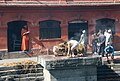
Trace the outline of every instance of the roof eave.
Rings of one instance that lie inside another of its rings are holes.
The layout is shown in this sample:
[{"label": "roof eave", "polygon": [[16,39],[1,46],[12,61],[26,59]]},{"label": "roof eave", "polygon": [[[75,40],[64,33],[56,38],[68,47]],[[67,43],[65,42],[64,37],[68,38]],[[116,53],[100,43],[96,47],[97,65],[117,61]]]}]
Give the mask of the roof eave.
[{"label": "roof eave", "polygon": [[58,2],[50,2],[52,3],[47,2],[43,2],[29,1],[10,1],[4,2],[6,1],[0,1],[0,7],[17,7],[15,6],[20,7],[53,7],[62,6],[60,7],[64,6],[62,7],[66,6],[70,7],[68,6],[84,6],[82,7],[87,6],[116,6],[120,5],[120,2],[66,2],[62,3]]}]

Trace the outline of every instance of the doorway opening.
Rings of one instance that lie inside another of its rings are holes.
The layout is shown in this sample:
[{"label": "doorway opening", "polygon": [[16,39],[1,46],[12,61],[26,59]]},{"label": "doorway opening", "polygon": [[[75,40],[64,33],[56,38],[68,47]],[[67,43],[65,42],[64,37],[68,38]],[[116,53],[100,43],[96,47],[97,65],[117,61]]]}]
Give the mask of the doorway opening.
[{"label": "doorway opening", "polygon": [[107,28],[107,30],[110,29],[112,30],[112,34],[115,34],[115,20],[113,19],[105,18],[101,18],[103,19],[96,20],[96,32],[100,31],[98,30],[105,31]]},{"label": "doorway opening", "polygon": [[109,30],[109,28],[112,32],[112,41],[113,39],[112,45],[113,45],[115,50],[116,50],[120,47],[117,45],[120,45],[113,41],[117,39],[115,38],[118,38],[117,43],[119,41],[119,37],[116,37],[115,34],[116,33],[115,26],[115,21],[116,20],[107,18],[103,18],[101,19],[96,20],[96,32],[98,32],[100,30],[104,33],[105,30]]},{"label": "doorway opening", "polygon": [[88,37],[88,21],[84,20],[73,20],[75,21],[70,21],[68,24],[68,40],[74,39],[75,40],[79,41],[81,35],[83,30],[85,30]]},{"label": "doorway opening", "polygon": [[18,21],[14,21],[10,22],[7,23],[8,28],[7,29],[7,35],[8,41],[7,39],[8,45],[8,52],[21,51],[22,38],[21,33],[22,27],[25,25],[27,25],[27,21],[19,20]]}]

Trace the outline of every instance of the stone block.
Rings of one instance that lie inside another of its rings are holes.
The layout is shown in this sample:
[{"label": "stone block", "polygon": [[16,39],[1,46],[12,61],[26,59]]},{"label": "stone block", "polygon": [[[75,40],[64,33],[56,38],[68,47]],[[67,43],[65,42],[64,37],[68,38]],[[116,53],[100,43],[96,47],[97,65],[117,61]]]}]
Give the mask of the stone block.
[{"label": "stone block", "polygon": [[61,69],[65,68],[63,69],[67,68],[65,69],[72,68],[78,68],[82,66],[83,65],[101,65],[102,64],[102,60],[101,57],[79,57],[75,58],[61,57],[55,57],[51,55],[48,55],[39,57],[40,58],[39,62],[40,60],[40,63],[44,68],[49,69]]},{"label": "stone block", "polygon": [[37,59],[41,62],[39,62],[44,68],[43,72],[44,74],[44,81],[97,81],[97,65],[101,65],[102,63],[101,57],[79,57],[75,58],[61,57],[56,57],[49,55],[47,56],[42,56],[38,58],[40,59]]}]

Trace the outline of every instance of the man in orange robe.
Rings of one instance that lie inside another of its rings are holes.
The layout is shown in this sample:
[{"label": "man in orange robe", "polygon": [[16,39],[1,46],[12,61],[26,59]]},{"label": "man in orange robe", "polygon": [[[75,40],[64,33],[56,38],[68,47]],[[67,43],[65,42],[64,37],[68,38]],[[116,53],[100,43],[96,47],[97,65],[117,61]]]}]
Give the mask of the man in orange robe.
[{"label": "man in orange robe", "polygon": [[30,31],[28,31],[28,28],[26,24],[22,29],[21,33],[22,35],[22,41],[21,50],[24,51],[29,51],[29,35]]}]

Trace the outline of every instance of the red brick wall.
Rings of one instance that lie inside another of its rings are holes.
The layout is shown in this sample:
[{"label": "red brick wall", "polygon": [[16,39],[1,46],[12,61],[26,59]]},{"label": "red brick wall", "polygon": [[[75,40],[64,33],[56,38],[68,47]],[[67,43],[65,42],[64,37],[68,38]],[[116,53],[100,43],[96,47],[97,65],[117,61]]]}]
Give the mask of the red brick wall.
[{"label": "red brick wall", "polygon": [[7,37],[6,39],[7,35],[6,31],[7,33],[7,31],[5,27],[1,27],[3,28],[0,28],[0,49],[3,48],[1,49],[6,49],[7,47]]},{"label": "red brick wall", "polygon": [[[88,29],[89,33],[92,31],[95,30],[96,20],[103,18],[109,18],[114,19],[116,20],[115,25],[116,26],[115,28],[117,31],[115,35],[114,42],[116,42],[115,49],[118,50],[119,50],[120,46],[118,45],[120,42],[120,40],[117,38],[120,37],[120,15],[119,13],[120,9],[89,9],[69,8],[65,9],[60,7],[54,9],[50,8],[50,11],[48,8],[41,10],[37,9],[33,8],[35,9],[30,8],[25,10],[24,8],[22,9],[9,9],[1,10],[4,12],[0,13],[0,49],[7,49],[7,23],[11,21],[19,20],[23,20],[28,21],[31,23],[30,29],[31,33],[31,37],[36,39],[38,42],[41,41],[45,47],[52,48],[52,46],[57,44],[63,41],[63,40],[67,41],[68,39],[68,22],[72,20],[79,19],[89,20],[88,21]],[[62,34],[61,39],[43,40],[39,40],[39,22],[45,20],[49,20],[49,19],[61,21],[61,26]],[[89,44],[91,43],[90,38],[91,37],[90,34],[89,34]],[[34,47],[39,46],[39,42],[38,44],[33,46]]]}]

